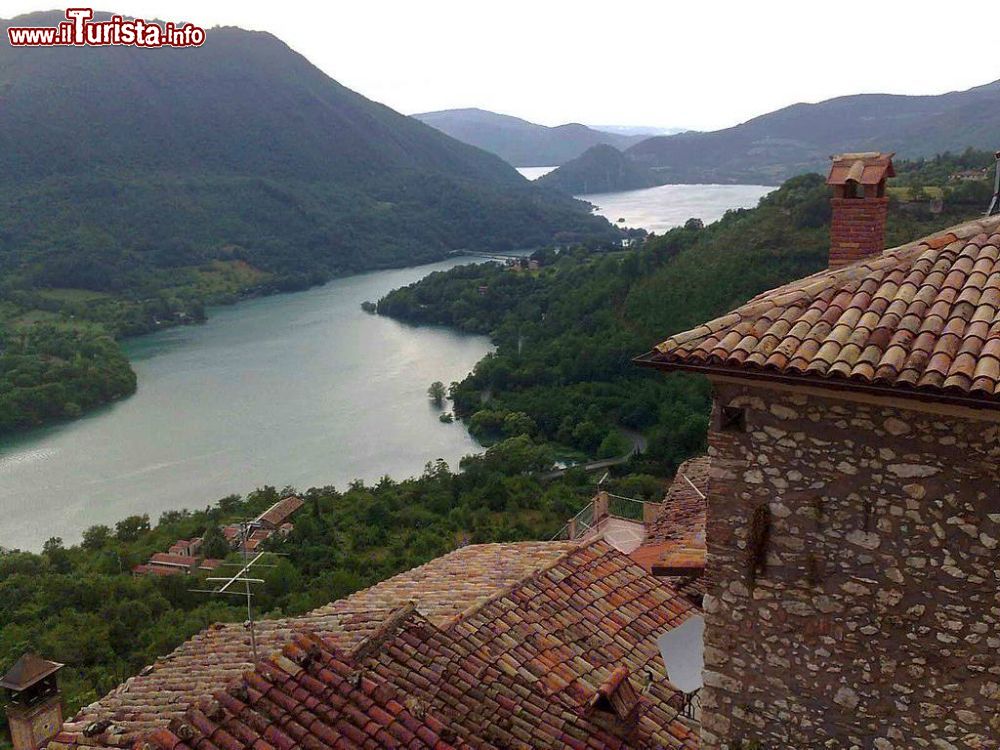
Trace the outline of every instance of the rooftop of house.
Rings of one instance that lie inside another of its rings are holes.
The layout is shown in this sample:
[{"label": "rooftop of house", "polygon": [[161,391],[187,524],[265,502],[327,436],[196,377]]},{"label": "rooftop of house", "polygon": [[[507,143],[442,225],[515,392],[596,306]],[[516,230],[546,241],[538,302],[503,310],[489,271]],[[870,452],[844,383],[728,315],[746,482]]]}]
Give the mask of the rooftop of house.
[{"label": "rooftop of house", "polygon": [[[299,617],[259,621],[255,628],[260,654],[276,650],[297,632],[311,630],[328,638],[342,648],[350,649],[375,630],[390,613],[404,602],[413,601],[420,612],[435,624],[443,623],[502,589],[517,582],[576,547],[572,542],[542,543],[516,543],[467,546]],[[250,634],[240,623],[213,624],[81,712],[65,725],[69,732],[82,735],[87,726],[99,722],[114,722],[101,732],[102,744],[129,744],[129,738],[182,714],[198,697],[210,696],[252,665]]]},{"label": "rooftop of house", "polygon": [[668,488],[660,509],[653,521],[646,525],[646,537],[642,546],[629,555],[635,562],[656,575],[663,575],[677,590],[699,603],[704,593],[704,583],[701,578],[706,563],[706,546],[705,537],[710,459],[706,454],[688,460],[681,464]]},{"label": "rooftop of house", "polygon": [[304,505],[304,501],[296,496],[292,495],[278,501],[256,519],[259,522],[266,523],[276,527],[287,520]]},{"label": "rooftop of house", "polygon": [[197,563],[198,558],[188,555],[157,552],[150,556],[150,564],[185,567],[192,567]]},{"label": "rooftop of house", "polygon": [[689,331],[673,335],[636,361],[663,369],[680,369],[857,390],[1000,409],[1000,215],[971,221],[858,262],[816,274],[758,296],[732,312]]},{"label": "rooftop of house", "polygon": [[[245,633],[241,626],[217,626],[201,634],[69,722],[49,747],[56,749],[80,745],[123,747],[144,736],[148,746],[166,749],[261,747],[260,740],[274,747],[387,747],[389,735],[406,747],[557,747],[696,747],[696,725],[679,715],[680,698],[667,680],[655,638],[699,610],[601,540],[583,546],[565,542],[483,545],[464,548],[305,616],[257,624],[261,653],[271,654],[250,674]],[[588,712],[599,688],[619,670],[631,675],[616,702],[636,692],[638,703],[625,725],[619,716]]]}]

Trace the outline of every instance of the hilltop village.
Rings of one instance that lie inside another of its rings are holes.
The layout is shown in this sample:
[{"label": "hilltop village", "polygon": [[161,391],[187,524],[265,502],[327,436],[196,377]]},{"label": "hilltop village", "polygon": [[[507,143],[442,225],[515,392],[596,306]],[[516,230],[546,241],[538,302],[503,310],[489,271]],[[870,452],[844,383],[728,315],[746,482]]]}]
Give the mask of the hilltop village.
[{"label": "hilltop village", "polygon": [[[306,748],[781,748],[996,749],[1000,730],[1000,575],[995,564],[1000,525],[1000,220],[997,212],[886,250],[887,182],[895,174],[891,153],[854,153],[835,156],[829,175],[833,212],[827,269],[760,295],[720,317],[671,336],[635,361],[640,367],[701,373],[711,381],[714,401],[707,454],[683,463],[660,502],[629,506],[630,499],[599,491],[556,540],[468,545],[299,617],[212,625],[69,719],[63,717],[57,663],[27,653],[0,681],[10,696],[7,710],[16,750],[137,747],[158,750]],[[286,497],[254,521],[259,530],[278,534],[302,500]],[[190,540],[167,554],[195,554]]]}]

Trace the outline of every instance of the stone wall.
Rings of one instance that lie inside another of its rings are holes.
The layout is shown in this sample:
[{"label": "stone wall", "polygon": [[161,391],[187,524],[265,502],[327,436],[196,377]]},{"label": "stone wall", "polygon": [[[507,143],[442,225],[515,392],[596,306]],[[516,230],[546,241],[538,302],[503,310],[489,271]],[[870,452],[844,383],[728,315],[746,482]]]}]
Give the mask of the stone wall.
[{"label": "stone wall", "polygon": [[[1000,424],[785,391],[717,383],[716,418],[709,438],[712,464],[709,492],[706,669],[702,698],[703,748],[844,748],[905,749],[998,748],[1000,742]],[[745,408],[742,417],[731,412],[722,420],[720,406]]]}]

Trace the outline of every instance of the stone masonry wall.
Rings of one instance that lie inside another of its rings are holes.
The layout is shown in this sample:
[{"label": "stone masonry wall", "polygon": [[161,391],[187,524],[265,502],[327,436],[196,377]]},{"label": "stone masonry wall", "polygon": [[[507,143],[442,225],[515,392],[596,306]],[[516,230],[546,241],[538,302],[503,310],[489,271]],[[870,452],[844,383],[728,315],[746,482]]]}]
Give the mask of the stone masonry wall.
[{"label": "stone masonry wall", "polygon": [[[717,406],[745,407],[745,425],[714,426],[709,436],[712,459],[707,530],[709,595],[706,599],[705,685],[701,698],[704,750],[755,748],[964,749],[1000,746],[1000,424],[754,387],[716,384]],[[751,574],[756,552],[763,567]]]}]

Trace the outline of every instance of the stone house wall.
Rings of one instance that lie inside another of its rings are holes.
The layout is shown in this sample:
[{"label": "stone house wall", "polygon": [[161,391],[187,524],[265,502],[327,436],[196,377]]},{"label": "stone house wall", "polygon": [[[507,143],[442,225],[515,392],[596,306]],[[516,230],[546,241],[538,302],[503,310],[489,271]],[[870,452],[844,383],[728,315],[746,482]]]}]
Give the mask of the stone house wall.
[{"label": "stone house wall", "polygon": [[707,529],[709,594],[706,598],[705,685],[700,699],[704,750],[759,748],[937,749],[1000,748],[1000,422],[929,413],[914,401],[914,410],[823,395],[716,382],[716,413],[709,439],[712,458]]}]

